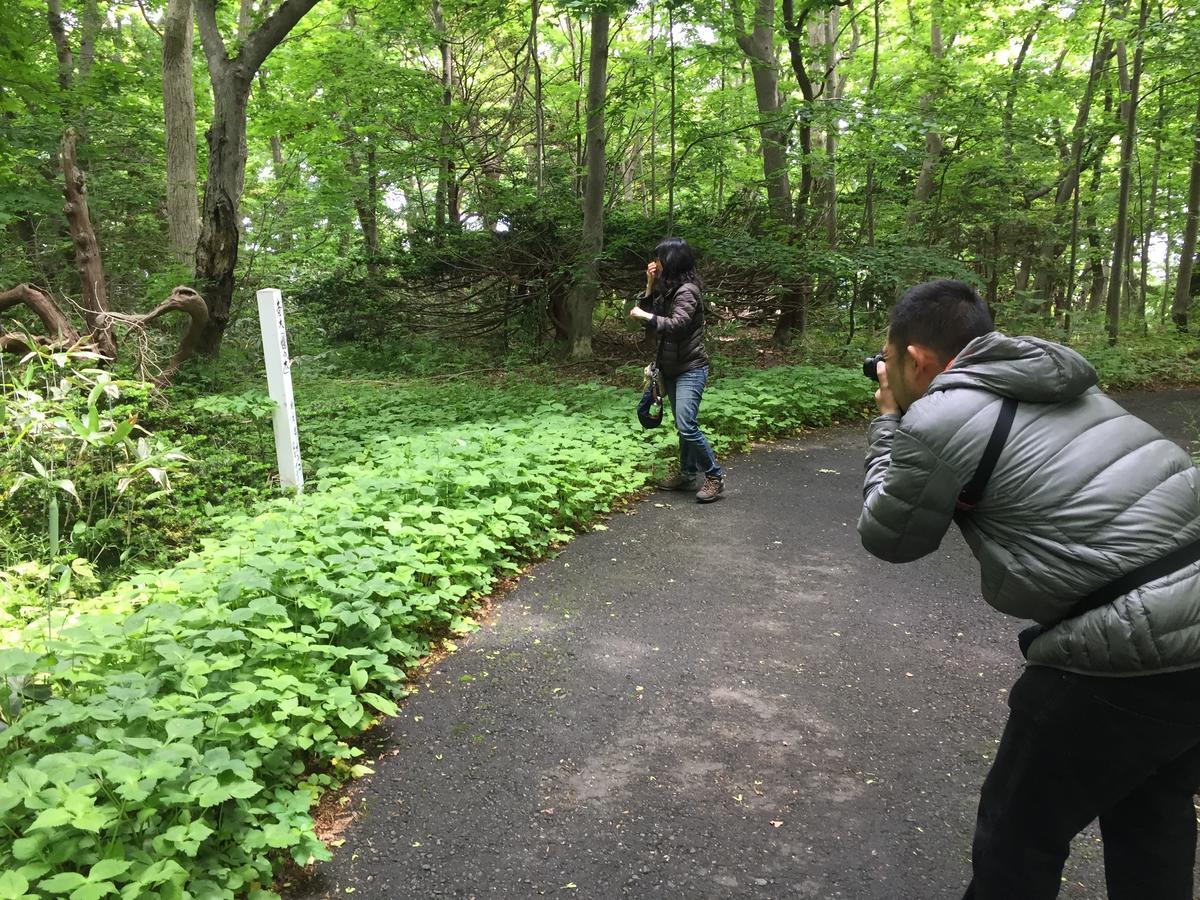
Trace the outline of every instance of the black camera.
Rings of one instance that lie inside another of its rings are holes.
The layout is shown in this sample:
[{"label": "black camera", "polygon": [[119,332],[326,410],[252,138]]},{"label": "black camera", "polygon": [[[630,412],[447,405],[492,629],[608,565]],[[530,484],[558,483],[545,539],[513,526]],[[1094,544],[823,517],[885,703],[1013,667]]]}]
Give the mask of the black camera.
[{"label": "black camera", "polygon": [[886,361],[883,353],[865,359],[863,365],[863,374],[870,379],[874,381],[878,381],[877,367],[878,363]]}]

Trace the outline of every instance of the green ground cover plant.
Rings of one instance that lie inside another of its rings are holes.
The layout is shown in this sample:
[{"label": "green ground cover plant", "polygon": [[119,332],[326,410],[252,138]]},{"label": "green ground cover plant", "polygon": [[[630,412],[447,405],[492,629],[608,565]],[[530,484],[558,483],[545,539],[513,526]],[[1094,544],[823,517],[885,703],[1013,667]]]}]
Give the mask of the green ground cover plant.
[{"label": "green ground cover plant", "polygon": [[1192,335],[1181,335],[1173,331],[1156,333],[1128,339],[1122,344],[1112,348],[1099,334],[1082,334],[1072,343],[1096,368],[1102,387],[1107,390],[1161,389],[1175,386],[1200,384],[1200,345]]},{"label": "green ground cover plant", "polygon": [[[285,852],[301,864],[326,854],[313,832],[310,809],[319,792],[359,771],[352,739],[379,714],[390,714],[405,690],[404,672],[426,653],[432,640],[470,628],[470,609],[498,578],[583,527],[661,470],[676,444],[672,430],[642,433],[632,419],[635,392],[597,385],[517,382],[490,390],[477,384],[417,388],[362,384],[313,400],[313,411],[329,413],[310,439],[319,460],[312,493],[262,504],[256,513],[221,516],[199,550],[169,570],[140,575],[25,624],[18,640],[0,652],[0,803],[0,897],[267,896],[275,865]],[[868,383],[852,371],[791,367],[727,379],[707,396],[704,423],[725,455],[755,440],[861,413],[870,395]]]}]

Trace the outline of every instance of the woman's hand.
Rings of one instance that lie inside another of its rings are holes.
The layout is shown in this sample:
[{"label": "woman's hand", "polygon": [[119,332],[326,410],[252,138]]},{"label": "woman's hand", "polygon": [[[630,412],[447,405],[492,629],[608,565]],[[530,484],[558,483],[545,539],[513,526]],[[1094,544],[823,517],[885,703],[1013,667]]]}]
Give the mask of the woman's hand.
[{"label": "woman's hand", "polygon": [[631,309],[629,313],[629,318],[640,319],[648,321],[652,318],[652,314],[641,308],[635,305]]},{"label": "woman's hand", "polygon": [[657,260],[651,260],[647,266],[647,275],[646,296],[650,295],[653,289],[654,282],[658,275],[659,269]]}]

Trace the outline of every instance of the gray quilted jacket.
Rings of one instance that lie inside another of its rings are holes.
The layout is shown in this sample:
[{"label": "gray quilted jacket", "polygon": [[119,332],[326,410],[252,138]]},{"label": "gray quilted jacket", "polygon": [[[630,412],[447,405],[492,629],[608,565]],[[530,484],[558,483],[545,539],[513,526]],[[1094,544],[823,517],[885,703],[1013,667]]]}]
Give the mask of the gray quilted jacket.
[{"label": "gray quilted jacket", "polygon": [[[881,415],[870,424],[863,508],[858,527],[865,548],[892,563],[914,560],[935,550],[955,518],[980,564],[983,597],[999,611],[1052,626],[1029,647],[1028,662],[1091,674],[1130,675],[1200,667],[1200,563],[1192,564],[1076,618],[1061,621],[1074,602],[1128,572],[1200,538],[1200,472],[1185,451],[1098,390],[1094,369],[1076,352],[1048,341],[992,333],[973,340],[903,416]],[[974,474],[1005,396],[1019,400],[1013,428],[982,498],[973,511],[955,516],[957,495]]]}]

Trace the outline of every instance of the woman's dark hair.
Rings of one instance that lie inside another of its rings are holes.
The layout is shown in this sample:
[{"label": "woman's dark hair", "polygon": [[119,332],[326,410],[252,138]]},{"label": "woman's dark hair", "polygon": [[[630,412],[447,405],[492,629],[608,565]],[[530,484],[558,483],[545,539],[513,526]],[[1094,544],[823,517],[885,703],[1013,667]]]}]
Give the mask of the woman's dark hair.
[{"label": "woman's dark hair", "polygon": [[659,283],[661,292],[666,295],[673,294],[683,283],[692,283],[702,290],[703,286],[695,267],[695,253],[684,239],[676,237],[670,237],[659,242],[653,253],[653,257],[661,261],[663,269]]},{"label": "woman's dark hair", "polygon": [[954,357],[973,339],[993,331],[994,327],[987,306],[971,286],[961,281],[944,279],[922,283],[909,290],[893,308],[890,317],[889,342],[901,349],[913,343],[925,346],[936,352],[944,363]]}]

